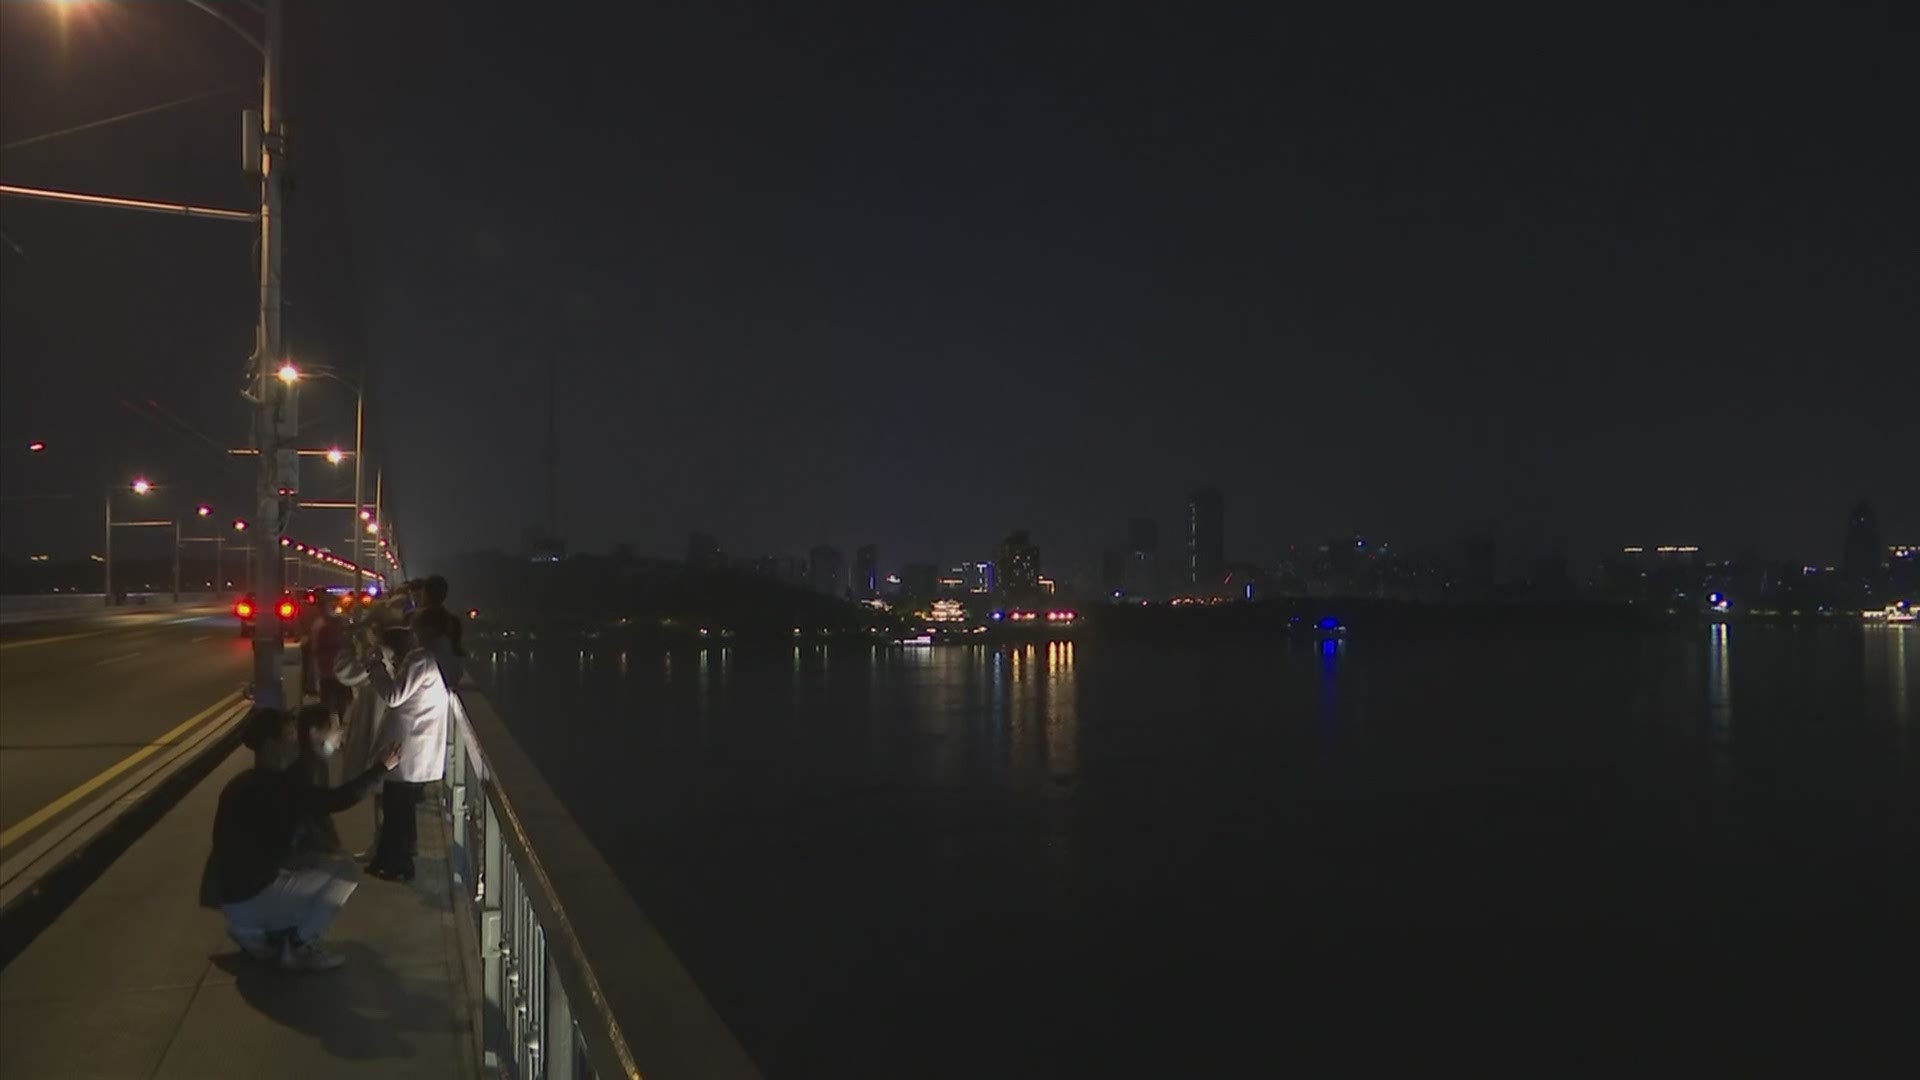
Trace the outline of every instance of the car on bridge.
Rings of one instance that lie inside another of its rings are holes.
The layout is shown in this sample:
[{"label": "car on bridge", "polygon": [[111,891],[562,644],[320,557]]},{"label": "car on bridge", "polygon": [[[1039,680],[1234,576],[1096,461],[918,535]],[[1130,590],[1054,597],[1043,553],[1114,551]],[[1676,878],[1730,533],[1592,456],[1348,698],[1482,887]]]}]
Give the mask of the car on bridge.
[{"label": "car on bridge", "polygon": [[[274,608],[274,614],[278,620],[282,638],[296,637],[298,633],[298,620],[302,606],[292,594],[283,594]],[[238,620],[240,637],[253,637],[256,616],[260,610],[254,594],[250,592],[241,596],[234,604],[233,612]]]}]

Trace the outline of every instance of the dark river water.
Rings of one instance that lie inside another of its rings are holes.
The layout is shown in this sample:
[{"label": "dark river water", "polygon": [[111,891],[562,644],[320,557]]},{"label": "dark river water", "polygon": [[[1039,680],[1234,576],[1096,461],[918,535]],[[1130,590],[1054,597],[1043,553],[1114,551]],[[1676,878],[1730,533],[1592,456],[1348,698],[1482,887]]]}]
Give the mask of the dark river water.
[{"label": "dark river water", "polygon": [[1639,1075],[1681,1065],[1714,1076],[1790,1065],[1848,1075],[1907,1074],[1920,1049],[1920,771],[1920,628],[1728,626],[1651,631],[1518,629],[1190,645],[1085,641],[1014,647],[498,652],[483,666],[511,726],[751,1053],[772,1076],[1357,1075]]}]

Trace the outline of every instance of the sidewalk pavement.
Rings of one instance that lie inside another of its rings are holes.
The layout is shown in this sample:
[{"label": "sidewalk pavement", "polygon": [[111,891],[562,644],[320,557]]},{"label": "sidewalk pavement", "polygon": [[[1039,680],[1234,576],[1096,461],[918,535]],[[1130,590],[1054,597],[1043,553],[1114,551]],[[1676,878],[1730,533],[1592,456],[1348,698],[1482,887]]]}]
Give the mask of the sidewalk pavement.
[{"label": "sidewalk pavement", "polygon": [[[417,880],[409,886],[364,877],[326,940],[348,962],[334,972],[295,974],[250,961],[227,940],[219,913],[198,907],[198,890],[219,792],[231,776],[250,766],[251,754],[238,749],[130,847],[0,973],[0,1077],[200,1078],[273,1076],[287,1078],[362,1077],[461,1078],[479,1075],[471,996],[447,867],[447,829],[433,798],[422,802]],[[344,845],[356,851],[370,844],[373,829],[370,799],[336,817]]]}]

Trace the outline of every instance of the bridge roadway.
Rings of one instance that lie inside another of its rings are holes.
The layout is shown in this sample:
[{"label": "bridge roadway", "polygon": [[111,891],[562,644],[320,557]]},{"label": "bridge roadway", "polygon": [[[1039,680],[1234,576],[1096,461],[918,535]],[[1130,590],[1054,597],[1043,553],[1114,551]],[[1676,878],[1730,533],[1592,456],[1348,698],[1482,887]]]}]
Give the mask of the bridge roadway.
[{"label": "bridge roadway", "polygon": [[0,627],[0,859],[15,853],[126,770],[206,722],[237,700],[250,671],[250,644],[239,637],[235,619],[218,606],[16,623]]}]

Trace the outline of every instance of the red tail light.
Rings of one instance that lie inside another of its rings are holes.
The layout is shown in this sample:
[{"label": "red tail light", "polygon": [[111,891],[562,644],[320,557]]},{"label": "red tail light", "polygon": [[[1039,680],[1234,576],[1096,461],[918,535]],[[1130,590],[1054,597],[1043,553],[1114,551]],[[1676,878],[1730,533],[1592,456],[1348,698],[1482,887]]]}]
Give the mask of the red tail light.
[{"label": "red tail light", "polygon": [[244,601],[239,601],[235,607],[236,616],[242,619],[248,619],[252,617],[254,613],[254,607],[250,602]]},{"label": "red tail light", "polygon": [[278,614],[281,619],[293,619],[296,609],[295,604],[289,600],[283,600],[278,607]]}]

